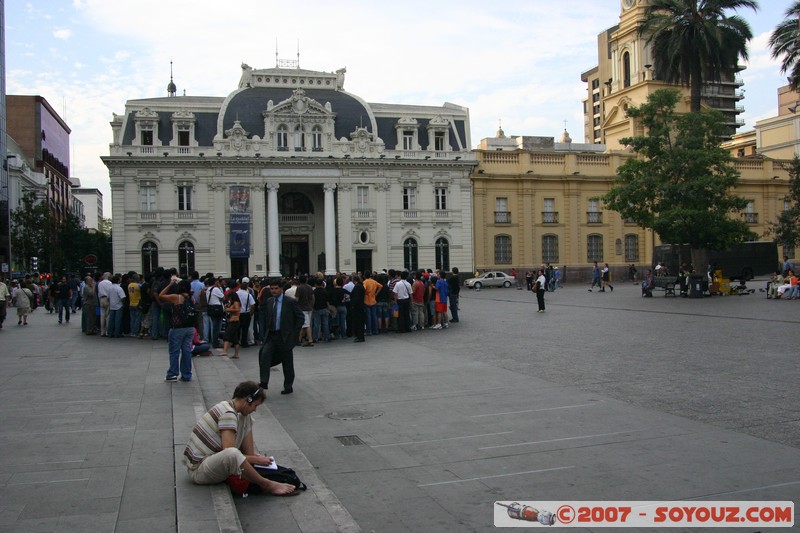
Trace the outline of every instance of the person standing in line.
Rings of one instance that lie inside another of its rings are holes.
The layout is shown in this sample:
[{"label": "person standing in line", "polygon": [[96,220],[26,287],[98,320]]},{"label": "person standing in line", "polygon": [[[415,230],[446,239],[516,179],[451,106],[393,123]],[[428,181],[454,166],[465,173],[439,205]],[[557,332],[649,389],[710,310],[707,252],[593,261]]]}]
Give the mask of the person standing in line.
[{"label": "person standing in line", "polygon": [[393,291],[398,306],[397,333],[404,333],[412,331],[411,322],[411,302],[412,286],[407,280],[408,276],[408,272],[404,270],[400,274],[400,280],[394,284]]},{"label": "person standing in line", "polygon": [[225,338],[221,355],[228,356],[229,345],[233,345],[234,351],[233,359],[239,359],[239,351],[241,328],[240,320],[241,306],[241,301],[235,291],[231,290],[225,296],[223,300],[224,309],[227,314],[227,325],[225,333]]},{"label": "person standing in line", "polygon": [[314,299],[312,318],[312,337],[315,342],[330,342],[331,339],[330,328],[331,317],[328,309],[329,299],[329,294],[322,281],[316,277],[311,277],[308,282],[313,289]]},{"label": "person standing in line", "polygon": [[299,307],[303,313],[305,318],[299,341],[305,340],[302,346],[309,347],[313,347],[314,345],[311,324],[312,326],[312,316],[314,305],[314,299],[313,288],[307,282],[307,276],[301,275],[295,291],[295,296]]},{"label": "person standing in line", "polygon": [[422,275],[419,271],[414,273],[414,281],[412,285],[412,299],[411,303],[412,307],[412,323],[411,327],[412,331],[417,330],[424,330],[426,323],[426,312],[424,298],[424,294],[426,289],[425,284],[422,279]]},{"label": "person standing in line", "polygon": [[600,269],[597,261],[594,261],[592,269],[592,280],[590,288],[588,289],[591,293],[594,288],[596,284],[598,288],[602,288],[601,277]]},{"label": "person standing in line", "polygon": [[138,336],[141,326],[141,313],[139,309],[139,305],[141,301],[141,287],[139,283],[139,274],[133,273],[130,278],[130,282],[128,285],[128,294],[130,325],[130,336]]},{"label": "person standing in line", "polygon": [[[459,270],[457,267],[453,267],[451,275],[447,277],[447,281],[449,290],[449,304],[451,315],[450,323],[459,323],[459,318],[458,312],[459,310],[459,298],[461,282],[460,284]],[[518,289],[522,290],[522,288],[518,280],[517,283]]]},{"label": "person standing in line", "polygon": [[379,320],[377,302],[377,294],[384,286],[374,279],[369,271],[365,271],[363,285],[365,291],[364,304],[366,312],[366,323],[367,335],[378,335],[379,329]]},{"label": "person standing in line", "polygon": [[248,277],[242,277],[240,286],[236,293],[240,301],[241,306],[240,319],[240,339],[238,343],[240,346],[245,348],[250,346],[248,335],[252,315],[252,311],[255,301],[253,296],[248,289],[250,281]]},{"label": "person standing in line", "polygon": [[88,335],[96,335],[96,313],[98,301],[97,300],[96,287],[92,276],[86,276],[82,292],[82,305],[81,309],[82,313],[82,332]]},{"label": "person standing in line", "polygon": [[211,343],[213,347],[220,348],[222,345],[219,338],[222,320],[224,313],[224,304],[223,306],[224,293],[221,287],[221,278],[215,278],[212,276],[207,279],[207,287],[206,292],[208,305],[206,327],[211,333],[206,340]]},{"label": "person standing in line", "polygon": [[447,310],[449,287],[447,282],[444,278],[445,272],[440,272],[441,277],[436,281],[435,288],[436,292],[435,299],[435,307],[438,323],[432,329],[446,329],[448,326],[448,321]]},{"label": "person standing in line", "polygon": [[266,390],[269,384],[270,376],[270,370],[273,365],[281,364],[284,377],[283,389],[281,393],[285,395],[293,393],[293,386],[295,375],[293,360],[293,349],[298,341],[300,334],[305,322],[305,317],[296,300],[284,294],[284,285],[282,280],[274,279],[268,283],[271,297],[267,299],[263,308],[265,316],[266,332],[265,341],[259,352],[259,366],[260,386]]},{"label": "person standing in line", "polygon": [[605,287],[608,286],[613,293],[613,285],[610,284],[610,269],[608,263],[604,263],[601,274],[602,278],[602,289],[598,292],[605,292]]},{"label": "person standing in line", "polygon": [[338,325],[337,332],[338,339],[344,339],[348,337],[347,332],[348,311],[350,295],[343,287],[344,281],[344,277],[338,276],[334,280],[332,298],[332,305],[337,309],[336,317],[333,322]]},{"label": "person standing in line", "polygon": [[109,304],[109,313],[107,331],[108,338],[116,337],[118,338],[122,336],[122,329],[123,303],[125,299],[125,294],[120,285],[120,276],[116,275],[112,278],[112,285],[108,292]]},{"label": "person standing in line", "polygon": [[191,286],[188,280],[178,280],[177,276],[173,274],[169,283],[159,294],[161,301],[172,305],[172,312],[170,316],[171,323],[168,335],[169,365],[164,382],[191,381],[192,377],[192,342],[194,335],[194,318],[189,322],[183,309],[185,303],[193,308]]},{"label": "person standing in line", "polygon": [[109,311],[109,292],[112,285],[110,272],[105,272],[102,276],[101,280],[97,285],[97,293],[100,304],[100,330],[101,336],[107,336]]},{"label": "person standing in line", "polygon": [[538,276],[534,284],[534,288],[536,295],[538,307],[538,313],[545,313],[545,304],[544,297],[546,290],[547,281],[544,275],[544,270],[540,269],[538,272]]},{"label": "person standing in line", "polygon": [[350,296],[350,309],[353,316],[352,323],[352,332],[354,337],[354,342],[358,343],[365,342],[365,293],[365,289],[360,277],[356,274],[351,277],[354,284]]}]

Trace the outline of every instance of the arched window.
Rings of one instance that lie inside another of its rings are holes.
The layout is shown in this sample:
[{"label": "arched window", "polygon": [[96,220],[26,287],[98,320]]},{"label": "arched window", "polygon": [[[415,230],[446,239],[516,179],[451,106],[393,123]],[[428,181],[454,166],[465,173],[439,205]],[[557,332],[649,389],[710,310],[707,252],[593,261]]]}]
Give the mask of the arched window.
[{"label": "arched window", "polygon": [[409,238],[404,241],[403,250],[404,248],[404,268],[410,272],[413,271],[418,270],[418,245],[416,240],[412,238]]},{"label": "arched window", "polygon": [[630,56],[629,52],[625,52],[622,57],[623,83],[623,87],[629,87],[631,84],[631,71]]},{"label": "arched window", "polygon": [[626,234],[625,237],[625,262],[635,262],[639,260],[639,242],[638,235],[634,234]]},{"label": "arched window", "polygon": [[277,127],[276,142],[278,151],[288,151],[288,127],[282,124]]},{"label": "arched window", "polygon": [[288,192],[280,197],[279,199],[278,212],[283,215],[300,214],[310,214],[314,213],[314,207],[312,202],[305,194],[298,192]]},{"label": "arched window", "polygon": [[142,263],[142,274],[148,274],[154,272],[158,266],[158,248],[156,244],[151,241],[148,241],[143,244],[141,249]]},{"label": "arched window", "polygon": [[312,151],[323,151],[322,142],[322,128],[319,126],[314,126],[312,130]]},{"label": "arched window", "polygon": [[435,245],[436,254],[435,261],[436,268],[445,271],[450,271],[449,258],[449,243],[446,238],[441,237],[436,240]]},{"label": "arched window", "polygon": [[603,236],[598,234],[592,234],[587,237],[587,261],[592,262],[596,261],[601,262],[603,261]]},{"label": "arched window", "polygon": [[298,124],[295,128],[294,137],[294,151],[306,151],[305,134],[303,126]]},{"label": "arched window", "polygon": [[506,235],[495,236],[495,264],[510,264],[512,261],[511,237]]},{"label": "arched window", "polygon": [[542,262],[556,263],[559,261],[558,240],[558,236],[551,234],[542,236]]},{"label": "arched window", "polygon": [[182,241],[180,244],[178,249],[179,253],[179,276],[185,279],[189,278],[191,273],[195,270],[195,252],[194,245],[188,241]]}]

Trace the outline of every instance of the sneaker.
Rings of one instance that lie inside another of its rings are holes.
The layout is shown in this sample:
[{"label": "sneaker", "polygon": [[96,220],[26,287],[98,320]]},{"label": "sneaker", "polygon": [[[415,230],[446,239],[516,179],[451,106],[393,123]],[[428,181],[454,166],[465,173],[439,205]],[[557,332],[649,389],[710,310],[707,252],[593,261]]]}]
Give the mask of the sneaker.
[{"label": "sneaker", "polygon": [[448,328],[448,324],[443,324],[440,329],[446,329]]},{"label": "sneaker", "polygon": [[612,293],[614,289],[613,286],[609,286],[611,291]]},{"label": "sneaker", "polygon": [[178,382],[178,376],[171,376],[173,377],[168,376],[165,378],[165,382],[173,383]]},{"label": "sneaker", "polygon": [[185,378],[182,376],[178,378],[178,381],[185,382],[190,382],[191,380],[191,378]]},{"label": "sneaker", "polygon": [[442,329],[442,326],[439,324],[435,324],[435,325],[430,328],[433,329],[437,329],[435,330]]},{"label": "sneaker", "polygon": [[412,330],[410,331],[416,331],[417,329],[416,325],[412,325],[410,329]]}]

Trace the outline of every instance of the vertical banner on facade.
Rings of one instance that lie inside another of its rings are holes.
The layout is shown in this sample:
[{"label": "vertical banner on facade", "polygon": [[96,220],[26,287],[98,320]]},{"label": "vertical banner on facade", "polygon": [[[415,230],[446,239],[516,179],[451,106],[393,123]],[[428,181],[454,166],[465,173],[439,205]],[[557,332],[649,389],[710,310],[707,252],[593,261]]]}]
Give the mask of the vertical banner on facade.
[{"label": "vertical banner on facade", "polygon": [[231,213],[250,213],[250,191],[249,187],[241,186],[231,186],[229,192],[229,207]]},{"label": "vertical banner on facade", "polygon": [[250,252],[250,213],[240,213],[232,212],[230,216],[230,258],[249,258]]}]

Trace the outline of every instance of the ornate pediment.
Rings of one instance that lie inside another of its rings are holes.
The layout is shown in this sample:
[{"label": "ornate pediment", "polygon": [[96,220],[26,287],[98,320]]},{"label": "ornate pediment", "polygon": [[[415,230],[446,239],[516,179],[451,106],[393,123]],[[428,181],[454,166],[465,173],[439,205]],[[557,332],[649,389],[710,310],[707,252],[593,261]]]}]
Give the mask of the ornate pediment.
[{"label": "ornate pediment", "polygon": [[261,114],[266,118],[278,116],[282,119],[296,119],[315,115],[324,117],[333,116],[329,102],[324,106],[317,101],[307,96],[304,89],[299,88],[294,90],[291,97],[276,104],[270,100],[267,104],[267,109]]}]

